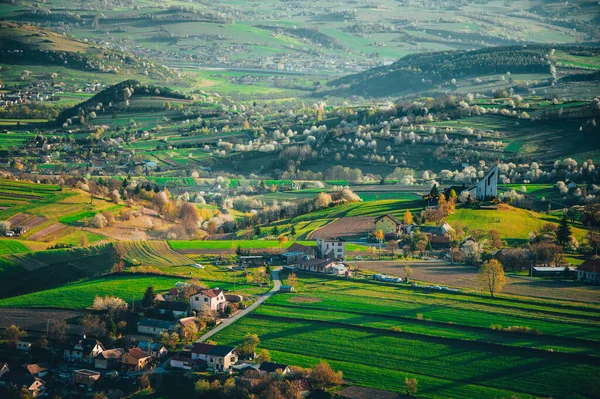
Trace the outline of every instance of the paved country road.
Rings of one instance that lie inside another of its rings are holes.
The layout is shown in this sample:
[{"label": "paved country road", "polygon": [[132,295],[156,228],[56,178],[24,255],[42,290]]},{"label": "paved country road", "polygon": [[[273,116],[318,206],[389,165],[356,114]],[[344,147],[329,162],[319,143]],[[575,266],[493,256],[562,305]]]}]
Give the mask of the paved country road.
[{"label": "paved country road", "polygon": [[198,343],[204,342],[217,333],[227,327],[254,310],[264,302],[271,296],[275,293],[279,291],[281,286],[281,282],[279,279],[279,271],[283,268],[279,267],[279,268],[273,270],[272,275],[272,279],[274,284],[272,289],[268,292],[256,300],[252,305],[229,318],[224,320],[223,322],[210,331],[203,335],[198,340],[194,341]]}]

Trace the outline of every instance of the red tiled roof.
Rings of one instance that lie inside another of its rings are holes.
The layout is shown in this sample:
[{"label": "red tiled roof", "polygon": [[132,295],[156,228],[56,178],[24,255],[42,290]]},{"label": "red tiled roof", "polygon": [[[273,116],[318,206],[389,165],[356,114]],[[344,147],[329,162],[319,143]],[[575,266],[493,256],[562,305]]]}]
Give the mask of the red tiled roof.
[{"label": "red tiled roof", "polygon": [[137,359],[141,359],[144,358],[149,357],[149,355],[145,353],[142,349],[136,347],[129,350],[128,353],[131,356]]},{"label": "red tiled roof", "polygon": [[600,273],[600,259],[589,259],[585,261],[577,268],[578,271],[591,272]]}]

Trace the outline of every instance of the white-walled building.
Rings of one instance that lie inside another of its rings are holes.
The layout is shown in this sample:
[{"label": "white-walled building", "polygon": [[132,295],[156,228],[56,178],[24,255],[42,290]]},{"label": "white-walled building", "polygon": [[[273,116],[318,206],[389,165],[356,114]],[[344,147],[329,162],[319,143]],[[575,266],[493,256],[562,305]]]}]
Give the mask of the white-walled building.
[{"label": "white-walled building", "polygon": [[223,290],[219,289],[204,289],[190,297],[190,305],[193,310],[200,311],[205,307],[209,307],[212,311],[224,311],[227,303]]},{"label": "white-walled building", "polygon": [[483,179],[479,181],[476,185],[468,189],[471,199],[476,199],[481,201],[486,199],[491,198],[497,197],[498,168],[496,164],[492,169],[490,169]]}]

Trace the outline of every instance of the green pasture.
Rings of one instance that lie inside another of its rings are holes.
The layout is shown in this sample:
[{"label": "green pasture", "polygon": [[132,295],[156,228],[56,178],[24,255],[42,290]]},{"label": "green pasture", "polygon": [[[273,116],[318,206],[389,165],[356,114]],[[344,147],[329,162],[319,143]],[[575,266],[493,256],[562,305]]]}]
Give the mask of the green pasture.
[{"label": "green pasture", "polygon": [[[274,361],[309,367],[323,359],[344,372],[344,377],[349,383],[379,389],[400,391],[405,377],[416,377],[419,382],[419,397],[428,398],[536,397],[575,398],[592,398],[598,395],[598,387],[592,383],[579,383],[580,376],[598,373],[600,362],[596,356],[599,345],[597,307],[585,304],[502,296],[495,300],[478,294],[431,292],[409,287],[339,280],[300,274],[296,294],[278,294],[253,313],[215,336],[214,340],[222,344],[239,344],[246,333],[257,333],[261,340],[260,347],[268,349]],[[537,328],[542,335],[520,334],[494,331],[489,327],[493,324]],[[576,382],[556,381],[556,373],[571,376]]]}]

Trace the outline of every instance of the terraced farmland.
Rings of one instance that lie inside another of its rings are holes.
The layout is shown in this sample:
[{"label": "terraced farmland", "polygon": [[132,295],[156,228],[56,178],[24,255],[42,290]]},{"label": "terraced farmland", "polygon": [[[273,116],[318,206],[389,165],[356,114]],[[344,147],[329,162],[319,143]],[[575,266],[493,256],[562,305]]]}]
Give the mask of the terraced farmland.
[{"label": "terraced farmland", "polygon": [[[222,344],[238,344],[247,332],[259,334],[262,347],[268,349],[275,361],[310,367],[322,359],[344,372],[344,376],[350,383],[371,388],[398,391],[406,377],[417,377],[419,384],[419,398],[507,398],[511,397],[596,398],[600,392],[592,377],[600,372],[600,358],[596,357],[600,348],[598,306],[572,302],[535,300],[521,297],[502,296],[493,301],[480,294],[447,293],[364,282],[355,282],[301,275],[296,294],[278,294],[252,314],[219,334],[214,339]],[[493,330],[490,325],[525,326],[540,332],[525,334]]]},{"label": "terraced farmland", "polygon": [[188,265],[193,263],[189,258],[175,251],[164,241],[123,241],[115,244],[116,251],[129,263],[133,265],[169,266],[175,266]]}]

